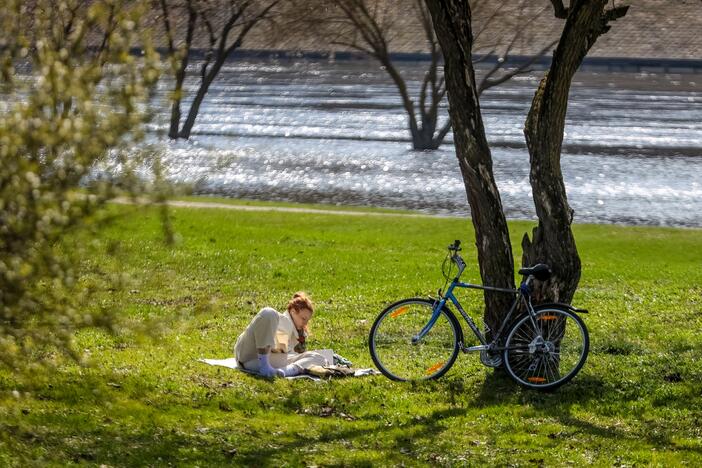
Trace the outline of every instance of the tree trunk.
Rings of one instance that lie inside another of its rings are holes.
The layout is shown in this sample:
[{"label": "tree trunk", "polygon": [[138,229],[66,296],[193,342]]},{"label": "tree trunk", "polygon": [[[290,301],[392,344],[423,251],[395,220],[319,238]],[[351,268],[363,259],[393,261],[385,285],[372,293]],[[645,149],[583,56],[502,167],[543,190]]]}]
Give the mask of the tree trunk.
[{"label": "tree trunk", "polygon": [[[486,138],[479,104],[471,51],[472,44],[471,13],[468,0],[427,0],[438,39],[444,53],[446,86],[448,91],[450,117],[454,131],[455,148],[466,190],[476,237],[476,244],[482,282],[486,285],[508,288],[514,288],[514,270],[512,252],[507,223],[503,211],[500,197],[493,175],[491,154]],[[489,328],[496,332],[513,299],[510,295],[485,292],[485,321]]]},{"label": "tree trunk", "polygon": [[[536,211],[539,221],[538,225],[533,231],[531,241],[526,233],[522,242],[524,267],[544,262],[550,266],[554,274],[550,280],[536,285],[534,296],[535,302],[559,302],[570,303],[577,288],[581,272],[581,264],[571,227],[573,212],[568,203],[560,163],[569,91],[573,77],[587,53],[598,37],[609,29],[606,22],[624,16],[628,7],[621,7],[605,12],[607,0],[574,0],[568,9],[556,8],[556,14],[567,14],[567,20],[549,70],[538,88],[525,124],[525,135],[530,157],[530,179]],[[553,4],[562,7],[562,1]]]},{"label": "tree trunk", "polygon": [[183,127],[179,135],[182,138],[189,139],[194,124],[199,112],[199,109],[203,101],[206,96],[210,86],[218,74],[226,59],[228,53],[221,50],[218,53],[218,57],[209,72],[203,74],[199,88],[189,110],[188,115],[183,125]]},{"label": "tree trunk", "polygon": [[183,80],[178,78],[177,76],[171,112],[169,133],[168,134],[170,139],[177,139],[179,135],[179,129],[181,117],[181,111],[180,107],[183,84]]},{"label": "tree trunk", "polygon": [[170,126],[168,134],[169,138],[174,140],[178,138],[178,129],[181,116],[180,105],[180,100],[175,98],[172,105],[170,121]]},{"label": "tree trunk", "polygon": [[178,135],[178,138],[189,139],[197,116],[199,112],[199,109],[206,95],[209,88],[209,83],[202,82],[191,105],[186,119],[181,130]]},{"label": "tree trunk", "polygon": [[382,65],[383,65],[398,89],[403,105],[408,117],[408,127],[413,140],[413,145],[414,149],[423,149],[421,148],[417,148],[417,144],[421,145],[422,138],[415,114],[415,110],[414,103],[409,96],[406,84],[404,80],[392,63],[388,54],[384,52],[375,55]]},{"label": "tree trunk", "polygon": [[450,123],[448,123],[437,133],[436,129],[438,117],[438,113],[428,113],[420,108],[422,127],[410,127],[410,131],[414,150],[422,151],[429,150],[436,150],[441,146],[446,135],[450,129]]},{"label": "tree trunk", "polygon": [[181,59],[175,74],[175,84],[173,94],[173,100],[171,112],[169,134],[169,138],[174,139],[179,138],[179,132],[181,117],[181,104],[182,100],[184,83],[186,75],[186,71],[189,61],[189,57],[188,53],[190,45]]},{"label": "tree trunk", "polygon": [[422,128],[418,129],[412,133],[412,137],[413,149],[417,151],[435,150],[439,148],[440,142],[437,142],[434,137],[433,132],[429,133],[428,129]]},{"label": "tree trunk", "polygon": [[437,149],[442,145],[444,140],[448,133],[452,129],[451,125],[451,121],[449,119],[439,131],[434,139],[435,141],[435,145]]},{"label": "tree trunk", "polygon": [[[187,6],[188,14],[188,20],[183,54],[175,72],[175,83],[173,101],[171,112],[169,134],[169,138],[174,139],[178,139],[180,134],[179,130],[181,117],[181,105],[183,93],[183,89],[189,61],[189,55],[195,30],[198,15],[194,8],[192,3],[188,2]],[[172,59],[175,60],[176,52],[171,31],[169,10],[166,2],[162,1],[163,20],[168,39],[169,51]]]}]

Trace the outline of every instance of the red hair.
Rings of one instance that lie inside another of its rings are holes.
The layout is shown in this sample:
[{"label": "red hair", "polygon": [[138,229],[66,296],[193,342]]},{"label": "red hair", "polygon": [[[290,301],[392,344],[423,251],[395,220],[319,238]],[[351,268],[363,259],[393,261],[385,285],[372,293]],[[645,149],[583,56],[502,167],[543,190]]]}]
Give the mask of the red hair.
[{"label": "red hair", "polygon": [[314,308],[312,302],[307,295],[303,292],[298,292],[293,295],[293,298],[288,302],[287,309],[290,313],[294,308],[295,312],[304,309],[310,310],[310,312],[314,312]]},{"label": "red hair", "polygon": [[[298,312],[305,309],[309,310],[313,314],[314,310],[313,304],[305,292],[298,292],[293,295],[293,297],[288,303],[287,307],[288,313],[292,314],[292,311]],[[304,330],[305,333],[309,333],[308,327],[305,325]],[[303,340],[304,343],[304,337]]]}]

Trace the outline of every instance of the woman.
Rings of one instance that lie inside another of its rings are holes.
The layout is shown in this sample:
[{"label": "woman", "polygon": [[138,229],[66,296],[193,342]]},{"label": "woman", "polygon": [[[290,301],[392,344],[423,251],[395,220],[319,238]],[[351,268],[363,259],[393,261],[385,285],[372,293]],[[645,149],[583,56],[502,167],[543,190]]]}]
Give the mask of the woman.
[{"label": "woman", "polygon": [[321,354],[311,351],[306,351],[305,340],[307,333],[307,325],[313,314],[313,304],[304,292],[297,292],[288,303],[286,312],[282,314],[269,307],[262,309],[254,318],[245,330],[239,337],[235,345],[235,353],[238,363],[247,370],[253,371],[267,378],[292,376],[300,374],[303,370],[312,365],[328,365],[327,361]]}]

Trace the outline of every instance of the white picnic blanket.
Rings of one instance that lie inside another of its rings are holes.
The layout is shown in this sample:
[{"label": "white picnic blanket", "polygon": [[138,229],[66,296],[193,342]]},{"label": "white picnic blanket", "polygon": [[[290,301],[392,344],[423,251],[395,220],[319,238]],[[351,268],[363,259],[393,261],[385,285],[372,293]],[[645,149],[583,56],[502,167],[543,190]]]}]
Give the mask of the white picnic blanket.
[{"label": "white picnic blanket", "polygon": [[[236,358],[232,357],[233,358],[219,359],[198,359],[198,361],[207,364],[214,366],[218,366],[225,367],[238,370],[247,373],[254,375],[257,375],[257,373],[248,370],[238,365]],[[312,380],[322,380],[318,377],[304,374],[301,374],[297,376],[285,377],[289,379],[308,378]]]},{"label": "white picnic blanket", "polygon": [[[206,359],[204,358],[198,359],[198,361],[209,365],[229,368],[256,375],[256,373],[248,370],[240,366],[234,356],[229,358],[221,359]],[[377,370],[370,368],[365,369],[356,369],[353,375],[355,377],[380,374]],[[321,378],[306,374],[301,374],[296,376],[286,377],[286,379],[302,379],[321,380]],[[333,362],[333,350],[316,350],[314,351],[326,356],[325,352],[331,352],[331,356],[328,360],[329,362]],[[271,354],[273,357],[275,354]]]}]

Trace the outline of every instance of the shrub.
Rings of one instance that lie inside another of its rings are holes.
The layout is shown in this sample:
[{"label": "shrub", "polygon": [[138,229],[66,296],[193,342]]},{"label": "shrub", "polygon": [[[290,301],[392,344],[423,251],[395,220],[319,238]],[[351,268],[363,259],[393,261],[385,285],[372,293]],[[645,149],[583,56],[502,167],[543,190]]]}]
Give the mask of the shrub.
[{"label": "shrub", "polygon": [[[0,76],[4,103],[0,103],[0,361],[14,368],[19,367],[30,350],[49,345],[77,357],[71,343],[75,331],[87,326],[111,327],[114,318],[107,308],[83,307],[90,291],[79,286],[76,267],[80,256],[79,244],[69,245],[64,242],[68,233],[95,226],[106,219],[106,202],[121,193],[139,190],[139,179],[134,176],[136,167],[143,162],[132,148],[143,136],[142,125],[148,117],[145,104],[152,86],[158,78],[158,58],[138,24],[146,4],[127,0],[34,0],[5,0],[0,8]],[[142,56],[131,55],[130,51],[137,43],[144,47]],[[99,168],[112,167],[109,177],[100,176]]]}]

